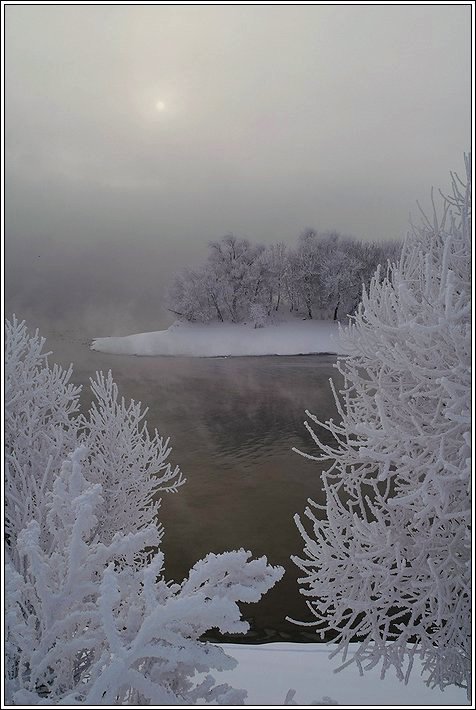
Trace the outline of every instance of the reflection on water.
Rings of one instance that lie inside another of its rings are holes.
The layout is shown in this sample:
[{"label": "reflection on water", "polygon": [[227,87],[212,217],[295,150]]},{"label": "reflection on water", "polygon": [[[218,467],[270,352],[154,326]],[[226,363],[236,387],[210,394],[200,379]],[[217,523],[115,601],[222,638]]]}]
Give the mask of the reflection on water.
[{"label": "reflection on water", "polygon": [[[272,564],[282,564],[286,569],[285,577],[257,604],[243,606],[243,612],[253,625],[249,640],[291,639],[296,640],[318,639],[309,631],[285,621],[287,615],[305,621],[313,620],[296,583],[298,571],[288,557],[301,553],[302,541],[293,521],[293,514],[303,511],[307,498],[321,499],[319,465],[292,452],[292,446],[313,453],[313,443],[303,425],[306,407],[323,420],[336,415],[328,380],[337,377],[333,356],[226,358],[209,358],[116,356],[90,351],[86,340],[70,335],[48,338],[47,347],[55,352],[52,360],[65,364],[74,363],[74,382],[85,385],[97,369],[111,370],[123,396],[141,401],[149,407],[147,418],[149,427],[170,438],[173,448],[171,463],[179,464],[188,481],[177,494],[166,496],[162,502],[161,517],[166,532],[163,546],[168,577],[181,580],[194,563],[209,552],[218,552],[243,547],[258,555],[266,555]],[[88,405],[90,394],[86,386],[82,395],[82,404]]]}]

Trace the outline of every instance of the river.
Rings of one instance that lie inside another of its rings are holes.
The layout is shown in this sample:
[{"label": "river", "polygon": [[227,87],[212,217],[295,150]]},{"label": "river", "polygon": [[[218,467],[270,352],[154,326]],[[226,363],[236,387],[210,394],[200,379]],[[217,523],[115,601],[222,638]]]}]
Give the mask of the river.
[{"label": "river", "polygon": [[306,622],[313,619],[297,586],[299,571],[289,556],[302,553],[303,543],[292,516],[303,511],[308,497],[323,501],[320,485],[320,465],[293,452],[293,446],[312,454],[316,449],[304,426],[306,408],[324,420],[336,415],[328,378],[338,379],[334,356],[301,356],[218,358],[116,356],[90,351],[88,339],[73,332],[51,333],[47,338],[47,349],[54,352],[49,361],[75,365],[72,381],[83,386],[81,405],[86,408],[91,398],[87,382],[96,370],[111,371],[122,395],[148,405],[147,423],[150,429],[157,428],[162,436],[169,437],[173,448],[169,461],[180,466],[188,481],[176,494],[168,494],[162,499],[161,520],[165,527],[163,547],[166,558],[166,578],[180,581],[194,563],[209,552],[219,552],[244,547],[257,556],[266,555],[271,563],[283,565],[287,569],[284,577],[258,604],[242,605],[243,613],[252,626],[246,641],[293,640],[299,641],[318,640],[312,630],[286,621],[286,615]]}]

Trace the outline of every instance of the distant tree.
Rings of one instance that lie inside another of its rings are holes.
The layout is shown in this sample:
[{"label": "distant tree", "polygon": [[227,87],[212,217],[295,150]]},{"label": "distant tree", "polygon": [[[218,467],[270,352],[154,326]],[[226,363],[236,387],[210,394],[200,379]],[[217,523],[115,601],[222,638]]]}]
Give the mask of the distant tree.
[{"label": "distant tree", "polygon": [[210,320],[241,322],[249,317],[251,304],[256,303],[266,304],[269,297],[270,269],[264,247],[251,245],[248,240],[239,239],[231,234],[218,241],[210,242],[207,263],[198,271],[186,270],[177,275],[168,293],[169,309],[178,316],[190,321],[206,322]]},{"label": "distant tree", "polygon": [[346,307],[348,300],[348,292],[356,278],[356,273],[361,262],[356,258],[355,249],[356,241],[349,238],[344,238],[336,232],[328,232],[318,236],[318,277],[319,291],[315,306],[319,317],[337,319],[340,305]]},{"label": "distant tree", "polygon": [[289,312],[294,312],[299,310],[302,305],[298,279],[299,267],[299,263],[295,249],[289,249],[287,255],[287,265],[284,274],[284,296],[289,308]]},{"label": "distant tree", "polygon": [[269,303],[268,316],[273,309],[278,312],[285,289],[285,282],[289,269],[289,263],[286,245],[283,243],[277,243],[267,247],[264,257],[268,265],[268,273],[267,286],[269,295],[268,302]]},{"label": "distant tree", "polygon": [[309,296],[308,312],[311,307],[313,315],[320,318],[337,320],[340,314],[345,317],[354,313],[361,299],[363,287],[367,288],[379,265],[385,266],[389,259],[397,256],[401,244],[392,243],[388,245],[358,241],[350,237],[345,237],[333,231],[314,235],[310,241],[312,270],[304,264],[304,270],[309,276],[307,292]]},{"label": "distant tree", "polygon": [[297,248],[294,257],[294,264],[293,273],[299,300],[304,304],[308,317],[313,319],[313,308],[321,306],[322,287],[321,278],[321,261],[320,246],[317,233],[314,229],[308,228],[300,235]]},{"label": "distant tree", "polygon": [[300,580],[319,633],[333,632],[337,639],[336,652],[347,653],[349,642],[357,638],[361,643],[352,659],[363,669],[382,662],[382,675],[393,665],[400,680],[408,679],[415,656],[422,657],[428,683],[440,686],[455,684],[469,688],[471,673],[470,623],[471,611],[470,397],[471,379],[471,171],[469,158],[466,162],[466,184],[452,174],[453,194],[444,201],[443,214],[414,227],[405,242],[399,262],[391,266],[385,276],[375,274],[350,327],[344,331],[344,344],[349,355],[337,362],[345,383],[339,397],[333,386],[340,421],[323,423],[307,412],[311,420],[331,433],[336,443],[326,443],[306,424],[320,452],[313,459],[331,464],[322,475],[325,506],[310,500],[305,513],[311,526],[296,516],[296,523],[305,542],[304,556],[293,558],[304,574]]},{"label": "distant tree", "polygon": [[266,323],[269,314],[266,309],[262,304],[258,303],[253,303],[250,308],[250,319],[253,324],[255,328],[259,328],[263,327]]},{"label": "distant tree", "polygon": [[353,265],[349,270],[349,278],[347,287],[342,289],[346,313],[353,314],[361,302],[363,288],[368,289],[371,281],[380,265],[380,278],[382,279],[386,271],[387,262],[394,263],[398,261],[402,247],[402,242],[394,241],[377,243],[352,240],[347,241],[347,257]]},{"label": "distant tree", "polygon": [[342,238],[337,232],[330,232],[319,235],[314,229],[307,229],[301,234],[293,260],[292,273],[298,295],[298,303],[304,306],[308,317],[326,319],[332,317],[337,320],[338,309],[342,302],[347,303],[347,294],[351,284],[356,278],[356,273],[359,263],[355,255],[354,240]]},{"label": "distant tree", "polygon": [[217,318],[223,322],[223,316],[218,306],[216,286],[205,268],[197,270],[186,269],[177,274],[167,294],[167,303],[170,311],[181,318],[190,321],[206,322]]},{"label": "distant tree", "polygon": [[367,287],[378,265],[385,264],[390,256],[396,254],[395,245],[367,244],[331,231],[320,235],[313,228],[308,228],[300,235],[296,249],[287,249],[283,243],[273,244],[267,247],[252,245],[249,241],[230,235],[211,243],[207,263],[198,270],[186,270],[177,275],[168,293],[169,310],[187,321],[206,322],[212,320],[242,322],[251,318],[251,307],[258,304],[266,309],[268,317],[286,301],[290,311],[304,311],[308,318],[332,318],[353,313],[360,301],[363,285]]},{"label": "distant tree", "polygon": [[111,375],[98,374],[91,386],[96,399],[86,416],[76,416],[79,390],[68,383],[72,371],[49,365],[38,332],[31,337],[25,324],[14,319],[6,324],[5,475],[6,506],[5,585],[5,697],[8,705],[161,705],[209,702],[232,704],[242,702],[246,693],[216,682],[209,671],[233,668],[237,663],[219,647],[202,641],[201,636],[212,627],[231,634],[248,630],[236,602],[255,602],[284,574],[282,568],[269,566],[265,558],[250,561],[251,553],[240,550],[206,557],[198,562],[180,585],[164,580],[164,560],[160,548],[162,533],[157,517],[159,494],[176,489],[183,481],[179,469],[166,463],[170,452],[167,440],[148,434],[141,405],[120,399]]},{"label": "distant tree", "polygon": [[232,235],[228,235],[219,241],[210,243],[210,253],[208,265],[209,272],[215,279],[219,287],[217,297],[223,311],[227,314],[227,319],[235,323],[242,321],[248,316],[250,304],[259,300],[260,291],[264,285],[264,275],[266,271],[266,263],[261,258],[265,247],[251,245],[247,239],[239,239]]}]

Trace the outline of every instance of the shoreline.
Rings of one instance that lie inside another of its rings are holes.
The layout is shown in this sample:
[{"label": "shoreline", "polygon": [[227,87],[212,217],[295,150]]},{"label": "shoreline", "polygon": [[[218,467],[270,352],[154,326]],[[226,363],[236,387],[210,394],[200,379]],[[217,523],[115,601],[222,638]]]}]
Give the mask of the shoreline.
[{"label": "shoreline", "polygon": [[319,355],[336,356],[343,354],[339,334],[338,323],[333,321],[301,320],[295,319],[256,328],[248,324],[213,323],[201,324],[177,322],[165,330],[114,337],[93,338],[89,346],[91,350],[116,355],[194,357],[209,358]]},{"label": "shoreline", "polygon": [[172,358],[217,359],[239,359],[264,358],[275,357],[279,358],[292,357],[294,358],[299,357],[314,357],[319,356],[326,357],[341,357],[345,354],[332,351],[320,351],[304,353],[297,353],[279,354],[275,353],[239,355],[205,355],[163,354],[139,354],[106,352],[90,346],[99,338],[91,339],[85,343],[91,351],[121,357],[154,358]]}]

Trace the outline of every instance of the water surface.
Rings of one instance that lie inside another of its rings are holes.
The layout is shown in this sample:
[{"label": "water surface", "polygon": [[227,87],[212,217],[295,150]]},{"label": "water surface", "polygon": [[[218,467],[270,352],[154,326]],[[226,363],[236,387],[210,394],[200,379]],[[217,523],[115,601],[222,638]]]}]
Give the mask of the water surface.
[{"label": "water surface", "polygon": [[65,364],[74,363],[73,381],[83,385],[82,404],[87,407],[91,396],[87,386],[89,377],[98,369],[111,370],[123,396],[141,401],[149,407],[147,421],[150,429],[157,428],[163,436],[170,437],[172,446],[171,463],[180,465],[188,481],[176,494],[166,495],[162,502],[161,519],[165,527],[164,550],[166,557],[166,576],[180,581],[193,564],[208,553],[243,548],[286,568],[285,577],[257,604],[243,605],[243,613],[253,626],[248,640],[317,640],[311,630],[298,627],[285,620],[286,615],[305,621],[313,620],[296,582],[299,571],[289,559],[291,554],[301,554],[303,543],[293,520],[293,515],[304,510],[308,496],[321,501],[320,464],[306,459],[292,451],[293,446],[313,454],[315,447],[303,424],[307,407],[321,419],[337,416],[328,380],[337,377],[334,355],[220,358],[156,357],[119,356],[90,351],[88,339],[69,333],[53,333],[46,344],[54,353],[52,360]]}]

